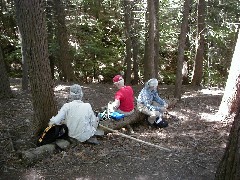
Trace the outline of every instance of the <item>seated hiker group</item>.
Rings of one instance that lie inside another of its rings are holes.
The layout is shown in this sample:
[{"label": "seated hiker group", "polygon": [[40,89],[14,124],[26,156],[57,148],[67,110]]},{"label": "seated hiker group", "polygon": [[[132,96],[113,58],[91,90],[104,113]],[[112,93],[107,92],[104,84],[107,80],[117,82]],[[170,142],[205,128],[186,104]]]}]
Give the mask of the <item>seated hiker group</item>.
[{"label": "seated hiker group", "polygon": [[[72,138],[76,139],[81,142],[87,142],[97,144],[98,142],[95,137],[99,132],[98,126],[100,121],[102,117],[95,114],[90,104],[82,101],[83,96],[83,92],[81,86],[77,84],[75,84],[70,87],[69,102],[63,105],[56,116],[52,117],[50,120],[49,125],[58,125],[62,123],[66,124],[68,128],[68,136]],[[168,122],[162,118],[163,114],[168,106],[166,102],[160,97],[157,91],[158,83],[157,79],[154,78],[147,81],[144,88],[140,92],[137,99],[137,110],[142,113],[148,116],[148,122],[153,126],[157,128],[163,128],[168,126]],[[120,75],[116,75],[113,79],[113,83],[118,90],[115,94],[113,102],[109,102],[107,108],[108,113],[116,112],[124,116],[129,116],[134,113],[134,92],[131,86],[126,86],[124,83],[124,78]]]}]

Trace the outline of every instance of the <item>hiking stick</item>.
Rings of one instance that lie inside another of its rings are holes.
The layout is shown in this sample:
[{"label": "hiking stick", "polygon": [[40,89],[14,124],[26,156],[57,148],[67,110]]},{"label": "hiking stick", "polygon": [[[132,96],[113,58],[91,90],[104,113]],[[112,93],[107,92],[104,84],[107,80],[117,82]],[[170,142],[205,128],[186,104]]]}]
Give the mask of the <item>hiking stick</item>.
[{"label": "hiking stick", "polygon": [[170,151],[171,151],[170,149],[162,147],[158,145],[153,144],[139,139],[135,138],[119,132],[110,128],[104,126],[100,124],[99,123],[99,127],[103,128],[109,131],[116,133],[121,136],[134,140],[142,143],[145,144],[158,148],[163,150]]}]

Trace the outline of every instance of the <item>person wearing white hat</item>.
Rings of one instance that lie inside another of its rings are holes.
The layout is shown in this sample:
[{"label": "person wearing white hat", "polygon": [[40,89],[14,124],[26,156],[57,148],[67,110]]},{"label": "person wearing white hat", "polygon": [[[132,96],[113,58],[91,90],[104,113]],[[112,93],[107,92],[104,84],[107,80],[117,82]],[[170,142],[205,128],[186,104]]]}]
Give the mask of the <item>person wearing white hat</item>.
[{"label": "person wearing white hat", "polygon": [[77,84],[75,84],[70,87],[70,91],[69,96],[70,102],[63,105],[57,115],[51,118],[49,124],[49,125],[53,124],[57,124],[64,123],[67,125],[69,132],[69,137],[76,139],[81,142],[89,142],[94,144],[98,144],[97,138],[93,137],[96,132],[98,126],[99,120],[95,115],[93,110],[90,104],[88,103],[84,103],[82,100],[83,94],[81,86]]},{"label": "person wearing white hat", "polygon": [[145,86],[140,92],[137,101],[137,107],[139,111],[149,116],[149,123],[156,127],[163,128],[168,126],[168,122],[166,120],[162,119],[162,116],[168,106],[166,102],[161,98],[159,96],[157,90],[158,82],[156,78],[152,78],[146,82]]}]

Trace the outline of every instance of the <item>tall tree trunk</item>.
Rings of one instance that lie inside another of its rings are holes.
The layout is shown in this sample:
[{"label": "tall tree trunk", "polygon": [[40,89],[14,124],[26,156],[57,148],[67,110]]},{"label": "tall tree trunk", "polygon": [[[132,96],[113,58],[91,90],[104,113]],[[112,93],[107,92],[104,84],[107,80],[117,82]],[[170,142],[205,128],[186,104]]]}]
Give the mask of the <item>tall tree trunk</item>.
[{"label": "tall tree trunk", "polygon": [[148,16],[149,20],[148,29],[148,33],[146,38],[145,51],[144,70],[144,77],[145,81],[148,79],[155,77],[155,68],[154,59],[155,51],[154,47],[155,31],[155,14],[154,1],[150,0],[147,1],[148,7]]},{"label": "tall tree trunk", "polygon": [[[133,18],[133,22],[132,45],[133,50],[132,54],[133,62],[133,73],[134,77],[132,83],[133,85],[138,84],[139,80],[139,77],[138,73],[139,69],[139,47],[140,49],[139,37],[140,23],[138,18]],[[139,8],[137,4],[139,3],[139,0],[135,1],[134,2],[134,9],[135,10],[131,11],[132,15],[130,16],[135,17],[139,16],[138,15],[136,12],[140,11],[139,10]],[[134,12],[132,11],[135,11],[135,14]]]},{"label": "tall tree trunk", "polygon": [[[55,42],[54,37],[55,36],[54,33],[54,25],[53,21],[54,23],[53,12],[53,8],[54,4],[53,4],[52,0],[47,0],[46,11],[47,24],[48,42],[48,49],[52,49],[51,47],[53,46]],[[49,51],[49,59],[50,63],[51,75],[52,79],[54,79],[54,71],[56,56],[53,50],[51,51]]]},{"label": "tall tree trunk", "polygon": [[126,65],[126,72],[125,77],[126,81],[125,81],[128,86],[131,82],[131,73],[132,67],[131,69],[132,63],[132,49],[131,32],[131,12],[130,7],[131,9],[131,5],[129,1],[130,0],[124,0],[124,18],[125,24],[126,30],[125,28],[126,44],[126,55],[125,59]]},{"label": "tall tree trunk", "polygon": [[235,114],[239,105],[240,101],[240,92],[238,88],[239,87],[240,79],[240,68],[239,64],[240,62],[239,58],[240,54],[240,32],[238,35],[238,39],[236,44],[235,49],[233,56],[229,73],[228,78],[226,83],[225,92],[224,94],[219,108],[218,115],[223,116],[221,117],[225,118],[234,113]]},{"label": "tall tree trunk", "polygon": [[0,80],[1,78],[0,85],[0,99],[4,98],[8,98],[12,97],[13,94],[12,93],[10,86],[9,78],[7,73],[4,61],[2,48],[0,46]]},{"label": "tall tree trunk", "polygon": [[205,27],[205,0],[198,0],[198,21],[197,23],[198,27],[196,41],[196,52],[194,68],[192,81],[192,85],[196,86],[200,86],[202,80],[203,72],[203,67],[204,51],[204,47],[205,39],[204,41]]},{"label": "tall tree trunk", "polygon": [[34,113],[33,130],[35,135],[38,135],[39,132],[46,127],[48,123],[50,118],[57,113],[57,107],[55,99],[54,101],[53,82],[51,78],[50,66],[48,58],[48,54],[47,37],[45,17],[44,10],[44,0],[15,0],[16,10],[16,15],[21,37],[22,43],[22,48],[25,53],[23,54],[29,66],[29,77],[33,103]]},{"label": "tall tree trunk", "polygon": [[[237,116],[235,116],[231,129],[228,142],[226,147],[224,155],[217,169],[215,176],[215,180],[239,180],[240,174],[240,106],[238,103],[238,111]],[[238,87],[238,91],[240,91],[240,87]]]},{"label": "tall tree trunk", "polygon": [[188,20],[190,8],[190,0],[186,0],[184,1],[183,12],[183,17],[182,21],[181,30],[179,41],[178,50],[177,70],[176,74],[175,91],[174,96],[179,99],[181,98],[181,97],[183,74],[182,75],[183,69],[184,54],[186,39],[188,28]]},{"label": "tall tree trunk", "polygon": [[240,48],[240,34],[239,32],[237,42],[235,48],[234,54],[233,56],[229,74],[225,89],[225,91],[219,110],[220,113],[226,116],[231,114],[235,115],[232,127],[230,132],[228,144],[227,144],[224,155],[219,165],[215,175],[215,180],[238,180],[240,176],[240,68],[239,64]]},{"label": "tall tree trunk", "polygon": [[155,73],[155,77],[158,78],[159,76],[159,67],[160,53],[159,55],[160,46],[159,37],[160,39],[159,30],[159,0],[154,0],[155,12],[155,31],[154,36],[155,34],[154,43],[154,51],[155,49],[154,58],[154,62],[155,70],[154,68]]},{"label": "tall tree trunk", "polygon": [[62,2],[62,0],[54,0],[55,15],[56,19],[57,27],[57,38],[59,49],[58,53],[59,65],[62,72],[63,80],[67,81],[71,81],[75,80],[75,77],[71,63],[70,55],[69,51],[68,34],[65,22],[65,17],[64,6]]}]

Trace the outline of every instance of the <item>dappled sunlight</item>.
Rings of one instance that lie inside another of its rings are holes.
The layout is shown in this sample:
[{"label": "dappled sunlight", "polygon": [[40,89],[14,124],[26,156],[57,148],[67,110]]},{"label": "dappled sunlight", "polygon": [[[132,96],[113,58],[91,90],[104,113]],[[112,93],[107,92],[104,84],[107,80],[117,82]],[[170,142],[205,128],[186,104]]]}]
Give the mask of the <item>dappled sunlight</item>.
[{"label": "dappled sunlight", "polygon": [[216,88],[213,88],[209,89],[204,89],[200,90],[201,93],[207,95],[223,95],[224,94],[224,90],[223,90]]},{"label": "dappled sunlight", "polygon": [[42,173],[40,171],[33,169],[31,169],[25,173],[24,176],[25,179],[45,179],[46,177],[45,178],[42,174],[41,176]]},{"label": "dappled sunlight", "polygon": [[167,136],[166,132],[158,131],[151,131],[153,132],[148,132],[140,134],[140,137],[147,137],[147,138],[151,137],[155,137],[162,138],[162,139],[167,138]]},{"label": "dappled sunlight", "polygon": [[175,111],[170,111],[170,114],[177,117],[179,119],[183,119],[181,120],[188,121],[193,119],[190,119],[190,115],[193,114],[197,113],[196,112],[192,110],[188,109],[182,109],[181,113],[179,110],[179,112]]},{"label": "dappled sunlight", "polygon": [[10,86],[11,88],[11,90],[16,91],[17,91],[21,90],[21,87],[16,85],[14,86]]},{"label": "dappled sunlight", "polygon": [[196,91],[186,92],[182,95],[182,99],[186,99],[186,98],[199,96],[199,93],[203,95],[211,95],[215,96],[218,95],[222,95],[224,94],[224,90],[217,88],[206,88],[208,89],[203,89]]},{"label": "dappled sunlight", "polygon": [[218,115],[214,113],[215,114],[205,113],[201,113],[199,114],[201,118],[201,119],[207,121],[211,122],[220,121],[218,122],[222,121],[222,118],[218,116]]},{"label": "dappled sunlight", "polygon": [[58,91],[67,90],[67,88],[71,87],[68,85],[60,85],[62,84],[55,86],[54,91]]},{"label": "dappled sunlight", "polygon": [[95,178],[83,177],[77,177],[76,180],[93,180]]}]

